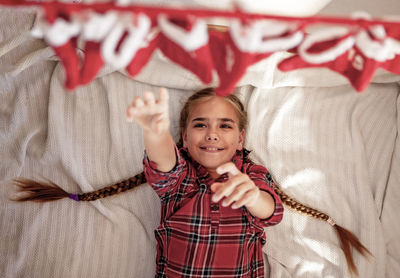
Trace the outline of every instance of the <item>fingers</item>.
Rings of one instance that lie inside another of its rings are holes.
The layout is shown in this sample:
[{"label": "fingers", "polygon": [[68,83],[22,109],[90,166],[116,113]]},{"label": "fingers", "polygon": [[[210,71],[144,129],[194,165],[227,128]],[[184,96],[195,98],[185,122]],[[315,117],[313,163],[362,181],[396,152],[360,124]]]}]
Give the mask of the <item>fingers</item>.
[{"label": "fingers", "polygon": [[217,168],[217,173],[222,174],[228,173],[229,178],[228,181],[221,183],[215,183],[211,185],[211,190],[215,193],[212,197],[212,202],[218,202],[225,198],[222,202],[222,206],[231,206],[233,210],[243,206],[250,206],[254,204],[258,198],[260,193],[258,188],[251,179],[247,175],[240,172],[232,162],[227,162],[229,163],[224,164]]},{"label": "fingers", "polygon": [[234,202],[238,201],[247,191],[251,189],[251,185],[244,183],[246,184],[242,184],[234,189],[231,194],[226,197],[222,202],[222,205],[225,206],[229,206]]},{"label": "fingers", "polygon": [[133,99],[133,100],[131,104],[127,107],[126,111],[126,115],[127,121],[132,122],[134,118],[133,117],[136,111],[135,107],[136,108],[139,108],[144,106],[144,101],[137,96]]},{"label": "fingers", "polygon": [[157,122],[167,117],[168,111],[168,100],[169,98],[167,90],[164,88],[159,89],[159,96],[158,100],[152,92],[144,92],[142,97],[138,96],[134,98],[132,102],[127,108],[126,113],[127,121],[131,121],[136,120],[140,123],[151,123],[152,126],[156,126]]},{"label": "fingers", "polygon": [[140,97],[136,96],[133,101],[132,103],[132,107],[140,108],[144,106],[145,104],[144,102]]},{"label": "fingers", "polygon": [[[212,199],[213,202],[218,202],[225,197],[221,205],[225,207],[231,206],[232,209],[236,209],[245,206],[249,207],[255,204],[260,195],[260,191],[258,187],[249,179],[245,180],[237,185],[233,186],[236,182],[240,182],[238,179],[233,182],[219,183],[214,183],[212,186],[212,190],[216,192],[213,196]],[[247,176],[248,175],[242,175]]]},{"label": "fingers", "polygon": [[247,183],[249,180],[247,175],[236,175],[228,180],[227,182],[221,183],[214,183],[211,187],[211,189],[215,192],[213,196],[212,197],[212,201],[215,202],[219,202],[222,198],[230,196],[234,191],[240,185]]},{"label": "fingers", "polygon": [[167,104],[168,106],[169,96],[167,89],[163,88],[160,88],[159,91],[159,100],[158,100],[160,104]]},{"label": "fingers", "polygon": [[228,162],[220,166],[216,169],[217,173],[221,175],[227,173],[230,177],[235,176],[242,173],[237,169],[237,168],[235,164],[231,162]]},{"label": "fingers", "polygon": [[145,102],[145,105],[150,106],[155,104],[155,97],[153,93],[148,91],[143,93],[143,98]]},{"label": "fingers", "polygon": [[243,177],[248,177],[245,175],[239,175],[242,174],[237,168],[235,164],[231,162],[229,162],[220,166],[216,169],[217,173],[221,175],[227,173],[230,178],[231,179],[227,181],[229,182],[221,183],[215,183],[211,186],[211,190],[215,193],[212,198],[213,202],[218,202],[224,197],[230,195],[237,185],[238,185],[243,182]]},{"label": "fingers", "polygon": [[154,114],[154,113],[157,108],[158,107],[155,107],[156,102],[154,94],[151,92],[144,92],[142,97],[136,96],[133,100],[130,106],[128,106],[128,116],[135,117],[133,116],[138,115],[146,113],[150,113]]},{"label": "fingers", "polygon": [[237,198],[239,199],[232,205],[232,209],[235,209],[245,206],[249,207],[255,204],[260,194],[260,190],[257,188],[253,188],[253,189],[246,192],[245,194],[241,195],[241,198]]}]

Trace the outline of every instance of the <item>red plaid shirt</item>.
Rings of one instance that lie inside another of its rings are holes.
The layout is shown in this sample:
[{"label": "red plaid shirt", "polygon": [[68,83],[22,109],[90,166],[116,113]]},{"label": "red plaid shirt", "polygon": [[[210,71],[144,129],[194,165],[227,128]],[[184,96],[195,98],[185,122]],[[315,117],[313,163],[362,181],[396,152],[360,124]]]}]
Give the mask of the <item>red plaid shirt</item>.
[{"label": "red plaid shirt", "polygon": [[[262,246],[265,242],[265,233],[263,228],[269,226],[277,224],[281,221],[283,214],[283,207],[281,201],[272,188],[273,181],[265,167],[251,163],[247,158],[249,151],[237,152],[232,160],[239,169],[248,175],[261,190],[265,190],[272,195],[275,201],[275,211],[271,217],[262,220],[252,216],[245,207],[235,210],[210,201],[212,194],[210,187],[214,181],[203,166],[192,160],[185,149],[176,150],[177,158],[176,166],[170,172],[166,173],[156,170],[156,166],[145,154],[144,163],[144,170],[148,182],[160,197],[162,208],[160,226],[154,231],[157,242],[157,264],[156,277],[264,277],[264,269],[262,251]],[[215,181],[227,181],[227,173],[220,177]]]}]

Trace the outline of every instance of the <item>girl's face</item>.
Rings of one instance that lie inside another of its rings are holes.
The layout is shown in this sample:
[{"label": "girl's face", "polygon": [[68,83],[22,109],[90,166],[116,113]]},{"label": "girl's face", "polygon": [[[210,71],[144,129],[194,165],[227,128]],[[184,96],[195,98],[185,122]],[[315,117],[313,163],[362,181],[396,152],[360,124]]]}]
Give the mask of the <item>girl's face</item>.
[{"label": "girl's face", "polygon": [[220,97],[212,97],[195,104],[189,114],[186,129],[182,135],[184,144],[192,158],[206,168],[214,180],[219,176],[216,172],[216,168],[225,163],[231,161],[236,151],[243,149],[244,134],[245,130],[239,131],[239,120],[234,107],[227,101]]}]

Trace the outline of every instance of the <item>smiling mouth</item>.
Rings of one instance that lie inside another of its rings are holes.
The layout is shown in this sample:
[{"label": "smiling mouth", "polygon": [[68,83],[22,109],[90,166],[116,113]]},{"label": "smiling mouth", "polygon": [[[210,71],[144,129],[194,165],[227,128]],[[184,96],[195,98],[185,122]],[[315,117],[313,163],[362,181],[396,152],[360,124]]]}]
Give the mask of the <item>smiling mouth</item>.
[{"label": "smiling mouth", "polygon": [[221,151],[225,149],[224,148],[212,147],[200,147],[200,149],[211,152]]}]

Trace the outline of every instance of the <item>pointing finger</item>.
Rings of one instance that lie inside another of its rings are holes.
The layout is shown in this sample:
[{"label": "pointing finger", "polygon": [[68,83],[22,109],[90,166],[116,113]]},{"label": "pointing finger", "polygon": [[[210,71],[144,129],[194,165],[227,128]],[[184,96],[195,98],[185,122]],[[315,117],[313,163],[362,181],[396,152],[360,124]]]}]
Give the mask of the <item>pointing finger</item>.
[{"label": "pointing finger", "polygon": [[241,173],[237,168],[235,164],[231,162],[229,162],[220,166],[216,169],[217,173],[221,175],[227,173],[230,175],[228,176],[235,176]]},{"label": "pointing finger", "polygon": [[169,96],[167,89],[163,88],[160,88],[159,91],[159,103],[162,104],[168,104]]},{"label": "pointing finger", "polygon": [[246,183],[247,179],[247,175],[238,175],[233,177],[227,181],[222,183],[216,183],[218,187],[211,188],[215,190],[212,198],[213,202],[219,202],[223,197],[227,197],[230,196],[237,186]]}]

